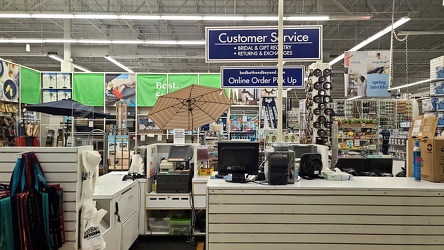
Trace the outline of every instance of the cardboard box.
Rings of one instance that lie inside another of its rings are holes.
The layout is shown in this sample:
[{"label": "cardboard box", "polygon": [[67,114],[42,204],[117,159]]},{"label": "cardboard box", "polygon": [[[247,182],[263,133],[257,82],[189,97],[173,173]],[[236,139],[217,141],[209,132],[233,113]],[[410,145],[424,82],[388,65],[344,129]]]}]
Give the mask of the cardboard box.
[{"label": "cardboard box", "polygon": [[438,120],[434,115],[433,115],[423,118],[422,122],[421,129],[419,136],[421,136],[420,143],[420,148],[422,161],[421,172],[421,179],[424,180],[434,182],[444,182],[444,136],[435,136]]},{"label": "cardboard box", "polygon": [[116,164],[116,168],[115,170],[128,170],[130,165],[130,158],[129,152],[125,151],[123,151],[123,156],[122,158],[122,153],[121,151],[117,151],[117,156],[111,155],[108,158],[108,165],[110,170],[114,170],[114,164],[115,159],[117,160]]},{"label": "cardboard box", "polygon": [[434,116],[430,116],[423,119],[423,124],[421,132],[422,134],[422,139],[420,142],[420,146],[422,162],[421,171],[421,179],[434,182],[444,182],[444,136],[435,136],[436,128],[438,123],[438,119]]}]

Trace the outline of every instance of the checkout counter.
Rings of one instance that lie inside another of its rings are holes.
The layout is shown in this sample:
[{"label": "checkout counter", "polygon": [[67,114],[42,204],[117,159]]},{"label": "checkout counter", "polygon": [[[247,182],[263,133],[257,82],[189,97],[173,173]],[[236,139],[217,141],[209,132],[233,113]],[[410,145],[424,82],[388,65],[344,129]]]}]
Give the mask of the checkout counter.
[{"label": "checkout counter", "polygon": [[207,184],[207,225],[206,250],[238,250],[247,249],[263,250],[270,249],[291,250],[295,249],[314,250],[330,249],[391,250],[433,250],[444,249],[444,183],[416,182],[411,178],[377,177],[356,177],[351,181],[301,180],[293,184],[279,186],[261,185],[254,183],[232,183],[219,179],[210,179]]}]

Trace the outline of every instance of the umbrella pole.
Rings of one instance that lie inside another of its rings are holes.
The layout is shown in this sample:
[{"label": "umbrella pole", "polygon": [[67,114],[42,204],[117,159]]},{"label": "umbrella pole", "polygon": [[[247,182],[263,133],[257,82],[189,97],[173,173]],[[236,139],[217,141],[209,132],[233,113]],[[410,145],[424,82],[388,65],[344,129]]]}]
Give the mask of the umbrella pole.
[{"label": "umbrella pole", "polygon": [[191,142],[194,143],[194,134],[193,127],[194,129],[193,118],[193,114],[192,110],[190,111],[191,115]]}]

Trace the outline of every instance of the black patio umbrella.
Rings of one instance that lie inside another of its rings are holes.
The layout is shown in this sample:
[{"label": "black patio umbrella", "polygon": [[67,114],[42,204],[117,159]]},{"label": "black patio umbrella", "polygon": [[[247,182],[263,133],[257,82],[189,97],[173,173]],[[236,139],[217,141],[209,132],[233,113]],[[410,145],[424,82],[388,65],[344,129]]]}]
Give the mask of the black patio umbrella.
[{"label": "black patio umbrella", "polygon": [[84,105],[71,99],[66,99],[58,101],[37,104],[25,106],[28,111],[32,111],[44,113],[53,115],[68,116],[88,118],[107,118],[109,115],[101,111],[96,110],[92,107]]}]

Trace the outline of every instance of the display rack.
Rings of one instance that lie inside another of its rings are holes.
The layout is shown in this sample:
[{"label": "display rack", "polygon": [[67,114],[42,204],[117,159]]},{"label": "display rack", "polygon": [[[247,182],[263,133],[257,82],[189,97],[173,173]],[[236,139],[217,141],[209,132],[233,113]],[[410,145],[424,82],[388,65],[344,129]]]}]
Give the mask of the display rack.
[{"label": "display rack", "polygon": [[389,140],[389,147],[388,151],[392,156],[395,160],[402,161],[406,161],[407,153],[407,149],[408,131],[404,130],[392,130],[391,133]]},{"label": "display rack", "polygon": [[340,154],[340,158],[346,156],[350,151],[354,152],[354,151],[363,156],[370,154],[374,154],[375,152],[379,151],[379,146],[377,128],[377,124],[340,124],[338,128],[338,150]]},{"label": "display rack", "polygon": [[17,129],[16,125],[16,121],[18,112],[18,104],[16,103],[0,101],[0,147],[13,146],[15,145],[15,138],[18,134],[16,130]]},{"label": "display rack", "polygon": [[[418,104],[416,100],[390,100],[360,99],[358,100],[335,100],[333,105],[336,117],[343,118],[367,119],[374,120],[378,123],[381,128],[393,129],[397,129],[401,128],[401,124],[405,122],[410,122],[415,116],[419,114],[418,109]],[[444,105],[443,110],[444,112]],[[444,126],[444,119],[443,124]]]},{"label": "display rack", "polygon": [[257,136],[257,131],[259,128],[259,114],[258,110],[259,106],[255,105],[234,105],[230,107],[227,118],[228,138],[230,140],[254,140]]},{"label": "display rack", "polygon": [[332,87],[331,78],[331,65],[324,63],[313,63],[308,68],[308,77],[305,84],[306,88],[305,89],[306,96],[305,105],[305,116],[306,124],[303,138],[308,143],[314,143],[324,145],[330,145],[331,143],[329,139],[331,133],[332,117],[333,113],[332,104],[333,100],[330,91]]},{"label": "display rack", "polygon": [[[173,144],[163,143],[157,143],[146,146],[147,162],[153,163],[152,164],[147,171],[148,174],[147,193],[145,194],[146,204],[144,204],[144,213],[143,213],[145,224],[142,231],[139,230],[139,233],[147,235],[170,235],[170,233],[167,229],[166,224],[162,223],[159,218],[172,213],[190,213],[192,209],[191,204],[194,204],[194,208],[196,212],[203,210],[206,206],[206,184],[210,176],[198,176],[198,164],[195,164],[197,157],[197,149],[200,144],[185,144],[193,147],[193,157],[190,162],[190,166],[194,166],[194,176],[192,180],[192,193],[158,193],[152,189],[152,175],[157,173],[161,158],[168,158],[169,150]],[[158,224],[150,226],[150,218],[154,219],[157,217]],[[206,235],[195,230],[192,234],[195,235]]]}]

